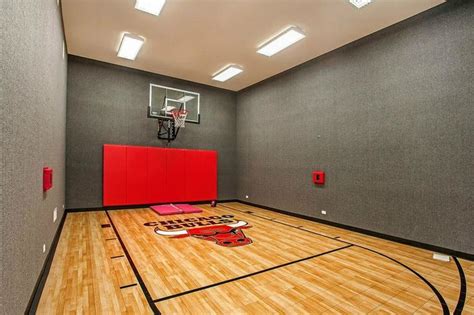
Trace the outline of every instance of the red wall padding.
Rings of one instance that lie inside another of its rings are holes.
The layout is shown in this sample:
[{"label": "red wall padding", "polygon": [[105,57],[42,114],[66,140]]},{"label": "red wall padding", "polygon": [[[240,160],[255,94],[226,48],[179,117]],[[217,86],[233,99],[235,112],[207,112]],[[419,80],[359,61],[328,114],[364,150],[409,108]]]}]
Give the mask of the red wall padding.
[{"label": "red wall padding", "polygon": [[125,171],[126,163],[126,146],[116,145],[104,145],[103,160],[104,165],[103,170],[103,205],[119,205],[126,204],[126,175]]},{"label": "red wall padding", "polygon": [[103,171],[103,202],[104,206],[121,205],[133,205],[172,202],[181,202],[217,200],[217,151],[160,148],[117,145],[106,145],[104,146]]},{"label": "red wall padding", "polygon": [[215,184],[217,181],[217,168],[213,167],[217,164],[217,154],[212,151],[186,151],[186,163],[188,167],[186,169],[186,200],[191,201],[197,201],[202,199],[207,200],[215,200]]},{"label": "red wall padding", "polygon": [[166,196],[169,201],[178,202],[186,201],[186,190],[185,192],[186,185],[186,181],[190,179],[185,177],[186,175],[186,169],[188,165],[186,158],[186,150],[180,149],[167,149],[166,152]]},{"label": "red wall padding", "polygon": [[147,167],[148,171],[147,184],[147,203],[160,203],[167,202],[167,198],[165,181],[166,171],[166,149],[154,147],[148,147],[148,154]]},{"label": "red wall padding", "polygon": [[147,204],[147,152],[148,151],[146,147],[141,147],[127,146],[126,151],[126,166],[125,170],[126,174],[126,204]]}]

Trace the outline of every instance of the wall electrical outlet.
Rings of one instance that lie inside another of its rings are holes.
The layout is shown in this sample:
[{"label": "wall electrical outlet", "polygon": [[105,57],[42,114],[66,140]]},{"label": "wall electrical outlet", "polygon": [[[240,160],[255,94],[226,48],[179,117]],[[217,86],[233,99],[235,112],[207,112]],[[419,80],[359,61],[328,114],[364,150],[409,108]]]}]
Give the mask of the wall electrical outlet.
[{"label": "wall electrical outlet", "polygon": [[46,246],[47,245],[43,244],[43,247],[42,250],[44,254],[46,251]]},{"label": "wall electrical outlet", "polygon": [[53,223],[56,222],[57,218],[57,207],[55,207],[55,209],[53,211]]},{"label": "wall electrical outlet", "polygon": [[321,210],[321,214],[325,215],[328,213],[324,210]]}]

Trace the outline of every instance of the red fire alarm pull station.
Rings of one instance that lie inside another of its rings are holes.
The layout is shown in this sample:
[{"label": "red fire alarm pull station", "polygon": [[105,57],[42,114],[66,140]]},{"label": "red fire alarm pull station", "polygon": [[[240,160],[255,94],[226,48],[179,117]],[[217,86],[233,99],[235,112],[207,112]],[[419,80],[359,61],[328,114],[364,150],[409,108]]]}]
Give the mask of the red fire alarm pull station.
[{"label": "red fire alarm pull station", "polygon": [[53,169],[52,169],[48,167],[44,167],[43,170],[43,191],[46,191],[52,188],[53,184]]},{"label": "red fire alarm pull station", "polygon": [[325,183],[325,175],[324,171],[314,171],[313,174],[313,182],[318,185],[324,185]]}]

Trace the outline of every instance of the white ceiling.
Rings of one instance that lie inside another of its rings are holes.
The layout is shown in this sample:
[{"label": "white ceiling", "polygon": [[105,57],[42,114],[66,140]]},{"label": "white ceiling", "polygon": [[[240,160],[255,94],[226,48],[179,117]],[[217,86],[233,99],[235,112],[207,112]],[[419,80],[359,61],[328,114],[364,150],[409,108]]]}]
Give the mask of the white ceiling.
[{"label": "white ceiling", "polygon": [[[167,0],[159,17],[134,9],[135,0],[62,0],[63,13],[68,53],[102,61],[237,91],[353,41],[445,2],[445,0],[374,0],[370,5],[358,10],[346,0]],[[306,38],[272,57],[268,57],[255,53],[258,46],[290,25],[299,26],[306,34]],[[124,31],[144,36],[146,41],[136,60],[130,61],[117,57],[118,46]],[[243,67],[244,72],[226,82],[218,82],[210,79],[213,74],[228,64],[236,64]]]}]

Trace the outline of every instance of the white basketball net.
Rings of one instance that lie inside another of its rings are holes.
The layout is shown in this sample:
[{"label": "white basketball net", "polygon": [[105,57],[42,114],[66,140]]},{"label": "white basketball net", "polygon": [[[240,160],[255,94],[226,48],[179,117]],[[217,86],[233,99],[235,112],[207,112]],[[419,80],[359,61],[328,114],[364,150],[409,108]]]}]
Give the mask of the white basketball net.
[{"label": "white basketball net", "polygon": [[178,128],[184,128],[185,126],[185,122],[188,112],[185,110],[173,110],[171,113],[173,117],[175,123],[175,127]]}]

